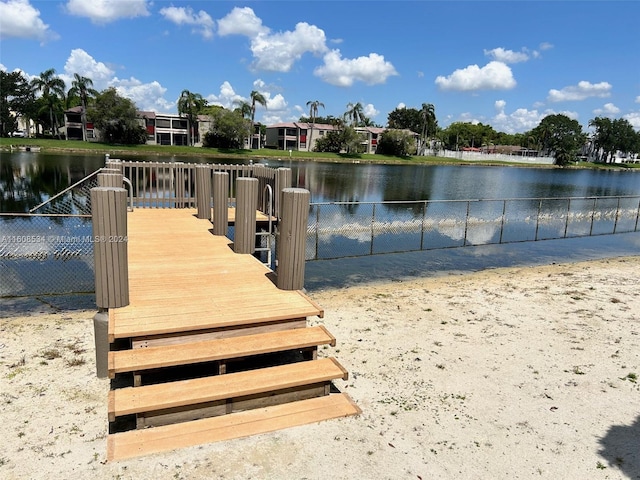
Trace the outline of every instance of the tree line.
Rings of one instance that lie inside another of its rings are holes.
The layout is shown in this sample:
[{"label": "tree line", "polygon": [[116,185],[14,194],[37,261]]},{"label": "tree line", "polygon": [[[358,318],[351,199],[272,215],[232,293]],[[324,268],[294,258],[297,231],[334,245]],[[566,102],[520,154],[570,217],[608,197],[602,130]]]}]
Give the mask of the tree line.
[{"label": "tree line", "polygon": [[[548,115],[534,128],[526,132],[513,134],[495,131],[492,126],[480,123],[455,122],[444,128],[439,127],[433,103],[423,103],[420,108],[403,107],[394,109],[387,115],[387,125],[377,141],[377,152],[393,155],[436,154],[439,149],[458,150],[470,148],[497,151],[502,146],[518,146],[540,156],[553,156],[557,164],[564,165],[586,155],[600,162],[612,162],[617,151],[633,154],[640,154],[640,135],[626,119],[612,119],[598,116],[588,122],[594,133],[589,137],[577,121],[562,114]],[[147,134],[139,119],[135,103],[119,95],[113,87],[97,92],[90,78],[74,74],[70,90],[65,91],[66,85],[53,69],[48,69],[29,82],[21,72],[0,72],[0,136],[7,137],[18,128],[15,113],[34,123],[39,135],[61,138],[60,128],[64,123],[64,112],[73,107],[81,106],[83,140],[87,140],[87,125],[90,120],[105,142],[133,144],[146,142]],[[228,148],[243,148],[248,138],[250,148],[263,148],[264,126],[256,127],[255,116],[257,104],[267,108],[267,100],[263,94],[255,90],[250,93],[248,101],[237,101],[231,109],[209,104],[201,94],[183,90],[177,103],[178,113],[188,120],[188,144],[193,145],[198,137],[198,117],[203,114],[211,119],[211,127],[201,140],[205,147]],[[319,116],[319,109],[326,106],[319,99],[306,102],[310,116],[301,116],[298,121],[309,123],[308,143],[321,152],[362,153],[364,141],[362,127],[381,127],[365,115],[361,102],[349,103],[341,116]],[[313,142],[315,129],[318,124],[330,124],[337,127]]]}]

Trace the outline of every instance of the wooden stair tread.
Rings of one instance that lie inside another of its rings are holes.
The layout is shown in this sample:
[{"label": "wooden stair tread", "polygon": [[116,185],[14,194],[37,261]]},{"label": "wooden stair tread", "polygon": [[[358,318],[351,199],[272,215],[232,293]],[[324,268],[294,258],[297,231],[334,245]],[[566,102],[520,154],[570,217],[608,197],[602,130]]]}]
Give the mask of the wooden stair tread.
[{"label": "wooden stair tread", "polygon": [[317,326],[226,338],[163,346],[108,352],[108,369],[110,378],[114,378],[117,373],[140,371],[159,368],[213,361],[224,360],[288,350],[308,348],[324,344],[335,346],[335,337],[328,332],[324,326]]},{"label": "wooden stair tread", "polygon": [[[177,298],[156,299],[145,301],[141,299],[136,301],[136,305],[109,310],[109,319],[108,332],[109,342],[113,342],[116,338],[131,338],[210,329],[234,327],[316,316],[322,318],[325,312],[301,291],[286,291],[275,288],[266,292],[257,285],[250,295],[240,291],[237,296],[232,292],[223,296],[216,296],[211,290],[204,295],[192,291],[189,297],[200,301],[187,301],[184,294]],[[135,298],[133,291],[130,298]],[[237,308],[240,303],[243,308]]]},{"label": "wooden stair tread", "polygon": [[318,360],[301,362],[223,375],[136,387],[129,387],[110,391],[108,401],[109,420],[113,421],[117,416],[154,411],[239,397],[317,383],[327,382],[337,378],[347,379],[348,375],[346,371],[335,359],[327,358]]},{"label": "wooden stair tread", "polygon": [[291,427],[304,425],[358,414],[362,412],[346,394],[333,394],[326,396],[258,409],[239,412],[227,415],[156,427],[113,434],[107,437],[107,457],[108,461],[119,460],[203,444],[246,437],[253,435],[267,433]]}]

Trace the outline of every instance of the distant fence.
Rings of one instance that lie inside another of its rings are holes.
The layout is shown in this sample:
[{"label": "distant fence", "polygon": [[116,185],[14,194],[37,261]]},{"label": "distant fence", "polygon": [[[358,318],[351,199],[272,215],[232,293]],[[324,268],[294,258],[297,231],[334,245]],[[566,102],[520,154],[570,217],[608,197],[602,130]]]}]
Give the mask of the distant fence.
[{"label": "distant fence", "polygon": [[456,159],[473,162],[474,161],[497,161],[515,163],[552,165],[556,163],[554,157],[547,157],[523,155],[515,155],[496,153],[489,153],[469,151],[436,150],[426,149],[425,155]]},{"label": "distant fence", "polygon": [[389,253],[544,240],[603,235],[639,231],[640,196],[617,196],[611,197],[540,198],[480,200],[454,200],[395,202],[344,202],[311,204],[307,233],[306,260],[330,259]]}]

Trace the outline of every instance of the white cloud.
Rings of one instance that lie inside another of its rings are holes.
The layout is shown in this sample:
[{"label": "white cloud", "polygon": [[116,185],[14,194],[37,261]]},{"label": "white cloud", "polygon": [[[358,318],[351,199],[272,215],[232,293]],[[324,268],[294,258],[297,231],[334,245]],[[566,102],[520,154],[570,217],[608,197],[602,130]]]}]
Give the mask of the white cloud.
[{"label": "white cloud", "polygon": [[442,76],[438,76],[434,82],[443,90],[469,91],[482,90],[502,90],[511,89],[516,86],[516,82],[513,77],[511,69],[506,64],[497,61],[493,61],[481,68],[476,65],[471,65],[463,69],[459,69],[455,71],[447,77]]},{"label": "white cloud", "polygon": [[40,17],[40,11],[33,7],[28,0],[10,0],[5,2],[0,2],[0,39],[11,38],[24,38],[28,39],[33,38],[43,42],[57,39],[58,35],[49,28],[49,25],[45,24]]},{"label": "white cloud", "polygon": [[635,100],[635,103],[640,103],[640,96],[637,96]]},{"label": "white cloud", "polygon": [[253,68],[260,70],[284,72],[290,71],[294,63],[306,53],[321,54],[327,51],[326,40],[324,31],[317,27],[300,21],[296,26],[294,31],[288,31],[272,34],[260,34],[253,38],[251,44],[251,49],[254,57]]},{"label": "white cloud", "polygon": [[623,118],[627,120],[632,125],[635,130],[640,131],[640,112],[633,112],[623,116]]},{"label": "white cloud", "polygon": [[246,98],[236,93],[232,86],[228,81],[224,81],[221,85],[219,90],[219,94],[211,94],[206,97],[207,103],[214,105],[218,105],[228,109],[232,109],[236,107],[236,102],[246,101]]},{"label": "white cloud", "polygon": [[539,50],[543,51],[553,49],[554,47],[554,45],[550,43],[546,42],[544,42],[539,45]]},{"label": "white cloud", "polygon": [[608,97],[611,93],[612,85],[607,82],[602,82],[595,84],[593,84],[587,81],[581,81],[576,85],[564,87],[562,90],[550,89],[547,100],[551,102],[572,101],[580,101],[590,97]]},{"label": "white cloud", "polygon": [[206,39],[213,38],[214,21],[209,14],[201,10],[196,14],[191,7],[176,7],[172,6],[163,8],[160,10],[160,14],[167,20],[179,25],[189,25],[194,27],[192,31],[201,35]]},{"label": "white cloud", "polygon": [[512,134],[524,132],[535,128],[543,118],[549,115],[561,113],[566,115],[570,118],[574,119],[578,119],[578,113],[567,111],[558,112],[548,109],[544,111],[533,110],[529,110],[525,108],[519,108],[511,113],[505,113],[506,103],[504,100],[497,100],[494,105],[496,110],[496,115],[489,121],[495,130]]},{"label": "white cloud", "polygon": [[377,116],[380,112],[375,108],[373,104],[369,103],[370,104],[366,104],[363,108],[363,112],[365,116],[369,118],[373,118]]},{"label": "white cloud", "polygon": [[490,50],[484,50],[484,54],[489,57],[493,58],[493,60],[507,64],[510,64],[528,61],[530,56],[524,52],[515,52],[511,50],[507,50],[501,47]]},{"label": "white cloud", "polygon": [[70,89],[74,73],[75,73],[93,80],[93,89],[100,91],[106,88],[114,77],[115,73],[112,69],[102,62],[97,61],[83,49],[73,49],[66,62],[64,68],[64,73],[59,75],[65,82]]},{"label": "white cloud", "polygon": [[616,115],[621,112],[620,108],[619,108],[612,103],[607,103],[601,108],[600,108],[593,110],[594,114],[600,116],[598,115],[612,116]]},{"label": "white cloud", "polygon": [[401,102],[399,103],[398,104],[396,108],[398,109],[401,109],[406,108],[406,104],[402,102]]},{"label": "white cloud", "polygon": [[223,36],[237,34],[246,36],[250,38],[254,38],[260,34],[267,34],[270,30],[262,24],[262,20],[254,14],[253,8],[245,7],[241,8],[235,7],[231,12],[221,19],[217,21],[218,27],[218,35]]},{"label": "white cloud", "polygon": [[89,18],[94,24],[104,24],[115,21],[122,18],[132,18],[150,15],[147,0],[121,0],[117,1],[109,0],[68,0],[66,7],[66,11],[70,14],[77,16]]},{"label": "white cloud", "polygon": [[114,87],[119,95],[128,98],[134,102],[139,110],[144,110],[160,112],[167,112],[176,108],[176,103],[167,101],[163,97],[167,90],[159,82],[155,81],[148,83],[144,83],[133,77],[126,79],[119,79],[116,77],[109,82],[109,87]]},{"label": "white cloud", "polygon": [[355,81],[360,81],[368,85],[372,85],[385,83],[389,76],[398,75],[398,74],[391,62],[385,61],[384,56],[375,53],[371,53],[367,56],[363,56],[352,59],[343,59],[339,50],[333,50],[324,55],[324,65],[316,68],[313,73],[329,84],[345,87],[351,86]]}]

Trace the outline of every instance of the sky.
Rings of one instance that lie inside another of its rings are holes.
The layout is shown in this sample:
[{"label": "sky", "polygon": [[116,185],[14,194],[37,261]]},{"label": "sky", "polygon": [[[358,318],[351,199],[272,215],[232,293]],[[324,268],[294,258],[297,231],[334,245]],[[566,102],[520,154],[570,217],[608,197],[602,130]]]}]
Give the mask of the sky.
[{"label": "sky", "polygon": [[320,101],[319,115],[343,116],[348,103],[362,103],[366,115],[379,125],[386,125],[388,113],[399,107],[420,108],[423,102],[434,104],[439,127],[459,121],[489,124],[498,131],[516,133],[533,129],[545,115],[562,113],[579,121],[587,132],[589,120],[598,116],[626,119],[640,131],[640,5],[639,1],[505,1],[346,1],[318,0],[237,2],[217,0],[0,0],[0,69],[9,72],[19,70],[29,79],[52,67],[70,88],[74,73],[91,78],[97,91],[112,87],[135,102],[138,109],[177,114],[176,102],[183,90],[201,94],[209,103],[231,108],[257,90],[267,98],[267,108],[258,106],[255,119],[265,124],[294,121],[310,112],[306,102]]}]

